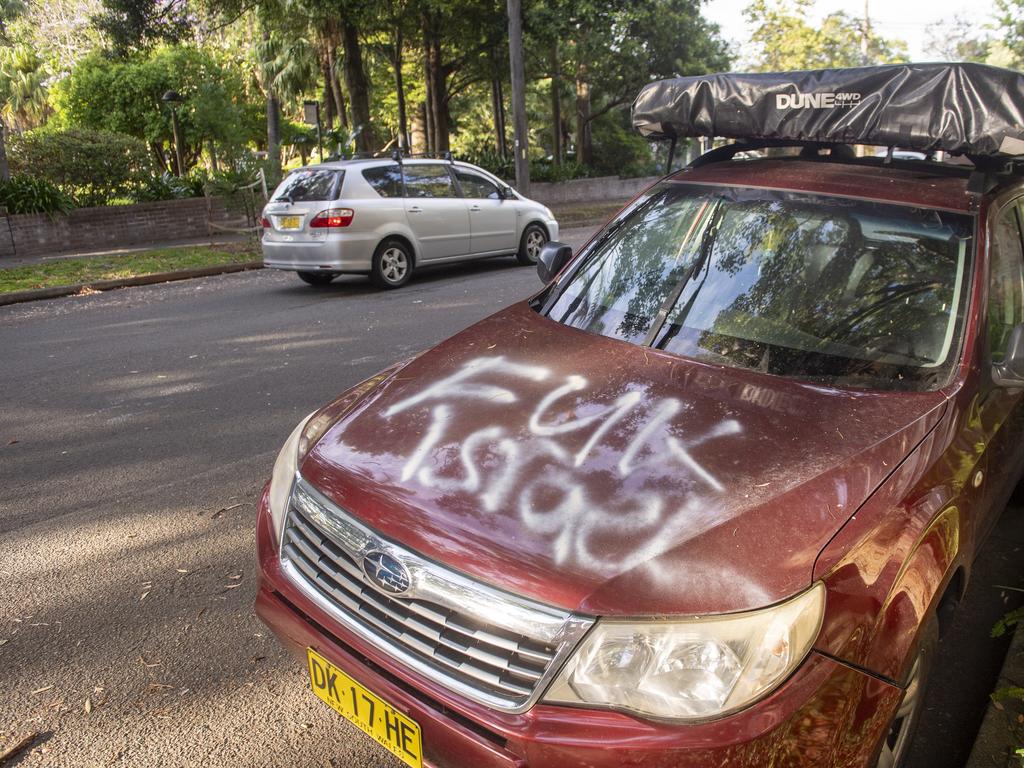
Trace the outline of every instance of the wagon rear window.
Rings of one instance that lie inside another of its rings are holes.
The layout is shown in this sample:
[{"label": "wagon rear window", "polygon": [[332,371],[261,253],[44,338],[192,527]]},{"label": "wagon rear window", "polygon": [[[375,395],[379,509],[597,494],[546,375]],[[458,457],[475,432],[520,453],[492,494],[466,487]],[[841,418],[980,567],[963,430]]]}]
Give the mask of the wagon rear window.
[{"label": "wagon rear window", "polygon": [[275,191],[271,201],[307,202],[320,201],[329,201],[337,198],[343,177],[344,171],[332,169],[313,168],[294,171],[285,178]]},{"label": "wagon rear window", "polygon": [[973,223],[966,215],[851,199],[782,192],[665,183],[640,202],[593,247],[555,295],[547,299],[546,313],[553,319],[578,328],[710,362],[835,384],[879,388],[932,388],[946,384],[958,354]]}]

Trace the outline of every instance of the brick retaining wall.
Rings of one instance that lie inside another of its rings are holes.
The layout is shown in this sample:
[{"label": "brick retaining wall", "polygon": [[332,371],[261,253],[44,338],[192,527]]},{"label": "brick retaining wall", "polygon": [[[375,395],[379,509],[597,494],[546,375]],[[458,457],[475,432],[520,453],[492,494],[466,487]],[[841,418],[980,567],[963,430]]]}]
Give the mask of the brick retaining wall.
[{"label": "brick retaining wall", "polygon": [[617,200],[631,198],[659,179],[658,176],[625,179],[615,176],[582,179],[553,183],[531,183],[530,188],[530,197],[546,205]]},{"label": "brick retaining wall", "polygon": [[[68,215],[26,214],[0,214],[0,257],[13,255],[22,256],[47,255],[70,251],[106,250],[124,246],[154,244],[171,240],[205,237],[211,233],[208,224],[207,201],[204,197],[129,205],[74,209]],[[212,198],[210,202],[211,219],[219,224],[242,219],[243,213],[229,211],[223,198]]]}]

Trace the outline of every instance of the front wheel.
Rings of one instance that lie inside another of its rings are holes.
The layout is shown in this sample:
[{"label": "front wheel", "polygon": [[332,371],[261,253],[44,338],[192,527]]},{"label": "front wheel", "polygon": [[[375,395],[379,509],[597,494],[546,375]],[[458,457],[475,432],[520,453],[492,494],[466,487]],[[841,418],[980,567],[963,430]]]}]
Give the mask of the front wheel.
[{"label": "front wheel", "polygon": [[899,768],[906,764],[910,750],[925,704],[926,691],[929,674],[934,662],[938,643],[938,633],[937,626],[933,620],[925,629],[904,693],[882,745],[875,768]]},{"label": "front wheel", "polygon": [[329,284],[337,275],[331,272],[321,272],[299,271],[297,273],[299,278],[306,283],[313,286],[323,286]]},{"label": "front wheel", "polygon": [[519,263],[525,266],[536,265],[541,251],[548,240],[547,232],[541,225],[533,223],[527,226],[522,235],[517,256]]},{"label": "front wheel", "polygon": [[373,258],[371,273],[371,280],[378,288],[393,289],[401,287],[410,279],[413,269],[413,259],[411,251],[407,245],[400,240],[389,239],[382,242],[378,247]]}]

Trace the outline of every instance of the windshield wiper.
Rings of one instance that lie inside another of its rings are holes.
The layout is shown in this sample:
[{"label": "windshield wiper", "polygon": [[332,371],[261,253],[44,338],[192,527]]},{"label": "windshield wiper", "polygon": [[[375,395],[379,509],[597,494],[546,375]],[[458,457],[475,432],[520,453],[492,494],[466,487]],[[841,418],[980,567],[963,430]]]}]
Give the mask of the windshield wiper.
[{"label": "windshield wiper", "polygon": [[[702,237],[698,255],[694,262],[661,304],[649,330],[642,344],[644,346],[652,346],[664,327],[669,314],[681,296],[686,287],[698,272],[703,271],[705,265],[708,264],[714,238],[721,220],[724,198],[720,198],[715,202],[715,206],[710,215],[711,220]],[[691,309],[699,291],[699,286],[688,301],[681,317],[683,320]]]}]

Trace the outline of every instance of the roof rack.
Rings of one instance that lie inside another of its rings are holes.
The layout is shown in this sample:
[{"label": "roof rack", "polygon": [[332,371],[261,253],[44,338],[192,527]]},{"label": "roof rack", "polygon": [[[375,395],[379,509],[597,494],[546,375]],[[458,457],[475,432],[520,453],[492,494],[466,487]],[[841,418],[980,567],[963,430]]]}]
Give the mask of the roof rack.
[{"label": "roof rack", "polygon": [[413,153],[396,149],[391,152],[390,157],[396,162],[401,163],[406,159],[438,159],[450,163],[454,162],[453,154],[449,151],[442,153]]}]

